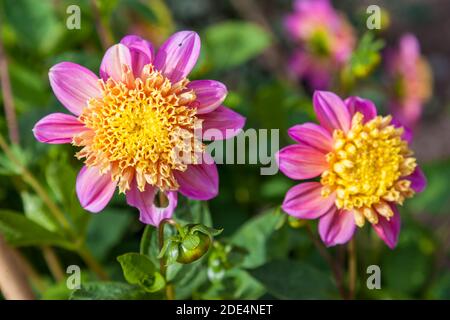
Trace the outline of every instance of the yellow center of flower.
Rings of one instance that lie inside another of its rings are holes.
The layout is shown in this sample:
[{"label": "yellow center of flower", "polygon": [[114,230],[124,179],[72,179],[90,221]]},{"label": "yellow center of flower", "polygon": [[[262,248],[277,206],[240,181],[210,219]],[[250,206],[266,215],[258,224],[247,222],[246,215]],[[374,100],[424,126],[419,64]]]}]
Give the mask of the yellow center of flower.
[{"label": "yellow center of flower", "polygon": [[90,130],[74,137],[73,144],[84,147],[77,153],[77,158],[85,158],[86,165],[98,167],[101,173],[111,172],[112,179],[118,182],[120,191],[124,192],[130,188],[131,181],[135,177],[139,189],[143,191],[147,183],[162,190],[176,190],[179,186],[174,176],[174,170],[185,171],[188,163],[196,163],[197,156],[203,149],[203,145],[194,135],[194,130],[201,124],[196,118],[196,108],[187,105],[196,99],[194,92],[185,88],[189,80],[185,79],[177,83],[173,84],[151,65],[146,65],[140,78],[135,79],[130,70],[124,65],[123,81],[115,81],[110,78],[105,82],[101,80],[102,98],[92,98],[78,119]]},{"label": "yellow center of flower", "polygon": [[407,142],[401,139],[403,129],[394,127],[391,123],[391,117],[377,117],[363,124],[363,114],[357,113],[353,116],[351,129],[346,133],[340,130],[335,130],[333,134],[334,144],[333,151],[327,154],[328,170],[324,171],[321,177],[322,191],[322,196],[326,197],[335,191],[336,196],[336,208],[353,211],[356,223],[361,227],[364,223],[365,219],[374,224],[378,223],[378,217],[377,212],[389,219],[394,214],[386,202],[402,204],[405,198],[413,196],[414,192],[411,188],[411,182],[404,178],[413,172],[416,166],[416,161],[408,147]]}]

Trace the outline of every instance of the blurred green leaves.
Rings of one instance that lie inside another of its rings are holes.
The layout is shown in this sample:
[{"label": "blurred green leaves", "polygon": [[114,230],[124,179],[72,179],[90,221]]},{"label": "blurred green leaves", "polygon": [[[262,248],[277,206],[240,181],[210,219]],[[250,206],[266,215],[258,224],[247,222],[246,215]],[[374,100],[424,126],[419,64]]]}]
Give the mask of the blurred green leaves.
[{"label": "blurred green leaves", "polygon": [[[94,256],[100,260],[104,260],[110,252],[113,247],[119,243],[128,229],[132,220],[132,215],[130,215],[128,210],[124,209],[122,210],[112,209],[106,209],[100,214],[92,216],[87,231],[87,245],[91,250]],[[84,212],[86,216],[91,214]]]},{"label": "blurred green leaves", "polygon": [[417,194],[414,198],[409,200],[406,204],[406,207],[411,211],[415,213],[449,214],[450,202],[450,161],[444,161],[423,165],[422,168],[428,181],[427,186],[421,194]]},{"label": "blurred green leaves", "polygon": [[270,294],[279,299],[327,299],[336,298],[338,295],[333,283],[328,275],[317,270],[311,266],[306,262],[302,262],[287,260],[277,260],[268,263],[251,271],[251,273],[257,280],[261,282]]},{"label": "blurred green leaves", "polygon": [[38,6],[36,0],[18,0],[14,1],[2,1],[5,13],[5,17],[12,27],[15,33],[17,45],[27,49],[36,51],[42,54],[50,52],[55,47],[64,31],[65,25],[65,21],[59,21],[56,15],[52,2],[48,1],[40,1]]},{"label": "blurred green leaves", "polygon": [[70,249],[73,247],[73,243],[72,243],[59,234],[48,230],[32,220],[19,213],[5,210],[0,210],[0,231],[4,236],[7,242],[15,246],[46,245],[54,245]]},{"label": "blurred green leaves", "polygon": [[246,62],[262,53],[270,44],[271,40],[267,33],[257,25],[248,22],[236,21],[229,21],[213,25],[205,29],[203,39],[203,44],[206,48],[208,60],[216,71],[224,70],[235,67]]},{"label": "blurred green leaves", "polygon": [[249,220],[232,236],[231,241],[234,244],[247,250],[249,254],[244,260],[243,265],[244,267],[249,268],[257,267],[266,262],[268,254],[267,248],[270,237],[275,230],[280,221],[284,216],[274,210],[270,210]]}]

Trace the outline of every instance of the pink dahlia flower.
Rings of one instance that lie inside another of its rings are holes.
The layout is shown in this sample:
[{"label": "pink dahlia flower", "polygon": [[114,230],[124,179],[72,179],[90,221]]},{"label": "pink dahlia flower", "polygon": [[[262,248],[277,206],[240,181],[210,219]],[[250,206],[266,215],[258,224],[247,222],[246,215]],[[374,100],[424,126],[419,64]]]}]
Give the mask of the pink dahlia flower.
[{"label": "pink dahlia flower", "polygon": [[294,71],[299,77],[306,78],[314,88],[324,88],[329,85],[333,72],[339,69],[350,57],[355,45],[355,37],[352,28],[345,18],[334,9],[328,0],[297,0],[294,4],[294,12],[288,15],[285,19],[284,23],[286,31],[295,42],[300,45],[300,49],[295,51],[289,63],[290,70]]},{"label": "pink dahlia flower", "polygon": [[388,53],[387,60],[387,68],[392,84],[392,100],[389,106],[392,113],[400,122],[409,127],[413,128],[420,118],[422,112],[423,104],[427,102],[431,96],[432,92],[432,74],[430,66],[425,59],[421,56],[419,43],[417,38],[411,34],[406,34],[400,40],[398,51]]},{"label": "pink dahlia flower", "polygon": [[[75,155],[80,159],[84,159],[85,166],[81,169],[76,182],[76,192],[82,206],[88,211],[99,212],[107,205],[118,186],[120,192],[125,193],[128,204],[139,209],[141,222],[158,226],[162,219],[171,217],[177,204],[177,192],[191,199],[209,200],[218,194],[218,173],[215,163],[205,150],[202,134],[198,129],[214,129],[227,138],[238,132],[246,122],[242,116],[222,105],[227,93],[226,85],[212,80],[189,81],[187,77],[196,63],[200,50],[200,38],[195,32],[181,31],[171,36],[159,49],[156,54],[151,43],[137,36],[129,35],[106,51],[100,67],[100,78],[88,69],[70,62],[62,62],[52,67],[49,73],[50,83],[56,97],[72,114],[54,113],[43,118],[34,127],[34,135],[38,141],[53,144],[70,143],[82,149]],[[187,156],[188,161],[180,161],[180,151]]]},{"label": "pink dahlia flower", "polygon": [[400,228],[400,216],[396,206],[402,204],[404,200],[423,190],[426,184],[425,176],[417,164],[412,152],[409,148],[409,138],[402,128],[391,123],[392,116],[383,117],[378,116],[375,106],[371,101],[356,97],[351,97],[343,101],[332,92],[316,91],[313,98],[313,106],[320,124],[307,123],[290,128],[288,133],[297,143],[281,149],[277,156],[280,170],[291,179],[299,180],[320,177],[319,181],[304,182],[293,187],[287,192],[282,207],[285,212],[299,219],[319,219],[319,232],[322,240],[328,246],[345,243],[351,239],[357,226],[362,227],[367,220],[383,241],[392,249],[397,245]]}]

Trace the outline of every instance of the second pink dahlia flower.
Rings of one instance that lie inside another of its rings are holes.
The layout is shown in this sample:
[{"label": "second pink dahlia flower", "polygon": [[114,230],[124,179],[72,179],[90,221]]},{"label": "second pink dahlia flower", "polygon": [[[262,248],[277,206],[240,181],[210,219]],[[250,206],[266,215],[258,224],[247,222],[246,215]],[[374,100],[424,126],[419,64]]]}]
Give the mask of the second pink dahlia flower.
[{"label": "second pink dahlia flower", "polygon": [[426,184],[425,176],[418,166],[408,145],[410,141],[402,128],[392,124],[392,116],[378,116],[375,106],[371,101],[356,97],[351,97],[343,101],[332,92],[316,91],[313,98],[313,106],[320,124],[307,123],[290,128],[288,133],[297,143],[280,150],[277,156],[280,170],[291,179],[302,180],[320,177],[318,181],[311,181],[300,183],[289,190],[286,195],[282,207],[285,212],[299,219],[319,219],[319,233],[324,243],[328,246],[345,243],[351,239],[357,226],[362,227],[367,220],[383,241],[392,249],[396,246],[400,230],[400,217],[397,206],[403,204],[404,200],[423,190]]},{"label": "second pink dahlia flower", "polygon": [[[200,51],[200,38],[195,32],[181,31],[173,35],[155,52],[151,43],[137,36],[129,35],[106,51],[100,66],[100,77],[82,66],[68,62],[62,62],[52,67],[49,73],[50,83],[56,97],[72,114],[54,113],[43,118],[34,126],[34,136],[41,142],[53,144],[70,143],[81,148],[76,157],[84,160],[85,166],[81,169],[76,182],[76,192],[83,208],[92,212],[99,212],[107,205],[118,186],[120,192],[125,193],[128,204],[139,209],[141,222],[158,226],[162,219],[171,217],[177,203],[177,192],[191,199],[209,200],[218,194],[218,172],[215,164],[207,153],[197,129],[215,129],[223,133],[223,138],[231,137],[229,129],[234,129],[236,133],[243,127],[245,120],[242,116],[222,105],[227,93],[226,85],[212,80],[189,81],[187,77],[195,65]],[[189,161],[181,161],[177,155],[180,150],[188,155]],[[155,197],[165,204],[155,205]]]}]

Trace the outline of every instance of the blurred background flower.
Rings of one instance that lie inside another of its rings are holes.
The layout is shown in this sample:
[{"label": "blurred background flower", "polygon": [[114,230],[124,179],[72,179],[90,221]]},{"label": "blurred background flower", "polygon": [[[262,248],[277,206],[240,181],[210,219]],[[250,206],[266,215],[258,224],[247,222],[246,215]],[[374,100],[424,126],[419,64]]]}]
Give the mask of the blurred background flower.
[{"label": "blurred background flower", "polygon": [[421,54],[419,41],[413,34],[406,34],[401,37],[397,49],[387,53],[387,71],[390,78],[390,87],[392,98],[388,106],[397,119],[406,126],[411,128],[415,127],[422,113],[422,109],[425,103],[431,98],[433,85],[431,69],[428,62]]},{"label": "blurred background flower", "polygon": [[350,57],[356,41],[353,28],[343,14],[335,10],[329,0],[296,0],[294,3],[294,12],[286,16],[284,23],[285,28],[294,43],[301,48],[296,49],[290,60],[289,66],[289,70],[295,72],[301,78],[306,78],[310,83],[313,89],[324,89],[328,88],[332,79],[343,65]]}]

